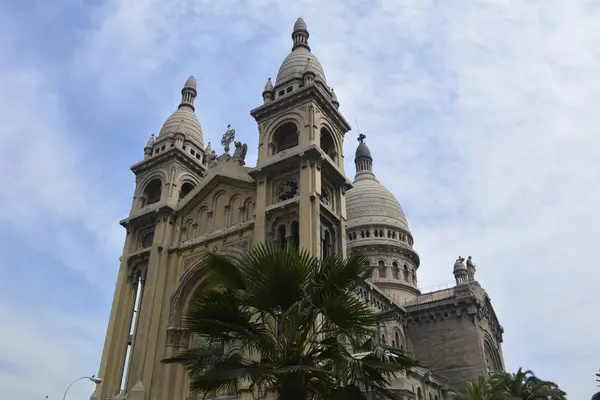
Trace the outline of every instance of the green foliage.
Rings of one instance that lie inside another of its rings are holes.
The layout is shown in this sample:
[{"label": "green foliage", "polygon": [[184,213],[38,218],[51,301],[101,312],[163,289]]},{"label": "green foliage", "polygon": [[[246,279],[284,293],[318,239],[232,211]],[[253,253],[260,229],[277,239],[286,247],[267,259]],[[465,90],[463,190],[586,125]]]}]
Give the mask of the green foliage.
[{"label": "green foliage", "polygon": [[464,393],[456,393],[456,400],[566,400],[566,393],[559,388],[555,383],[548,381],[544,381],[536,377],[531,370],[524,371],[521,367],[516,373],[503,373],[495,374],[488,378],[480,377],[475,380],[468,383]]},{"label": "green foliage", "polygon": [[346,260],[332,259],[321,261],[305,251],[299,251],[289,246],[260,245],[251,250],[239,263],[214,253],[205,253],[200,264],[201,281],[183,318],[184,327],[201,338],[204,344],[161,362],[182,364],[191,376],[191,391],[207,394],[216,389],[236,390],[241,380],[247,380],[254,393],[264,393],[268,388],[275,390],[280,400],[333,399],[355,400],[365,399],[364,388],[382,399],[394,399],[398,397],[386,389],[397,373],[417,364],[396,351],[377,347],[358,356],[355,352],[371,339],[378,325],[396,318],[393,312],[376,312],[355,296],[356,290],[372,272],[364,270],[364,257],[357,255]]}]

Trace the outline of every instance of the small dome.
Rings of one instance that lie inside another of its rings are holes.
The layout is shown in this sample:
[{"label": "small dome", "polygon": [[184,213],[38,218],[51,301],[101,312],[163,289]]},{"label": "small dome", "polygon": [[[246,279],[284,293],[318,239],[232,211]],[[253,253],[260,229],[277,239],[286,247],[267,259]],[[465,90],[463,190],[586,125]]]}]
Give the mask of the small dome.
[{"label": "small dome", "polygon": [[361,142],[358,146],[356,150],[355,157],[355,159],[362,158],[372,158],[370,150],[366,144],[367,143]]},{"label": "small dome", "polygon": [[396,226],[405,230],[409,230],[407,219],[403,210],[395,196],[383,185],[375,179],[362,179],[354,183],[354,187],[348,191],[346,195],[347,211],[347,226],[350,228],[362,225],[385,224]]},{"label": "small dome", "polygon": [[264,92],[272,92],[274,88],[270,77],[269,77],[265,85]]},{"label": "small dome", "polygon": [[307,49],[303,47],[298,47],[287,56],[282,63],[276,78],[276,86],[294,78],[302,78],[303,73],[306,68],[309,58],[311,61],[311,66],[317,78],[319,78],[322,82],[326,84],[325,74],[322,66],[316,57]]},{"label": "small dome", "polygon": [[195,139],[201,143],[199,143],[203,148],[203,134],[199,119],[191,108],[183,107],[177,110],[166,120],[159,133],[159,137],[164,136],[170,133],[181,132],[191,139]]},{"label": "small dome", "polygon": [[456,260],[456,261],[454,265],[454,271],[460,271],[462,270],[467,271],[467,268],[465,264],[464,263],[464,258],[460,257]]}]

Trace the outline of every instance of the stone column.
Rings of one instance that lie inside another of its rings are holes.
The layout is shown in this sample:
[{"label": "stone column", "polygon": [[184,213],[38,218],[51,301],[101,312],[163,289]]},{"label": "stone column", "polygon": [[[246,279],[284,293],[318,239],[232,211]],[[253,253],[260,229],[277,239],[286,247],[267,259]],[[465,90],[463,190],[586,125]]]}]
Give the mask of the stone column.
[{"label": "stone column", "polygon": [[109,397],[119,392],[124,369],[125,360],[132,320],[132,316],[135,299],[135,288],[129,276],[129,270],[126,257],[127,250],[125,250],[121,263],[114,295],[101,363],[99,373],[104,381],[97,388],[100,400]]}]

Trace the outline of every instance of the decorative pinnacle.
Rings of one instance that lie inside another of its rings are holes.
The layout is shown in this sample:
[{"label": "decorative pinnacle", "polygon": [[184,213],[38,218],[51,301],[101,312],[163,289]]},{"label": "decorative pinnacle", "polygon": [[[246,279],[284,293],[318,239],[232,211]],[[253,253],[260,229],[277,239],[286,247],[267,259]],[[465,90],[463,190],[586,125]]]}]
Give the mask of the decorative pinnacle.
[{"label": "decorative pinnacle", "polygon": [[366,135],[362,133],[360,133],[357,139],[362,145],[363,142],[365,138],[366,140]]}]

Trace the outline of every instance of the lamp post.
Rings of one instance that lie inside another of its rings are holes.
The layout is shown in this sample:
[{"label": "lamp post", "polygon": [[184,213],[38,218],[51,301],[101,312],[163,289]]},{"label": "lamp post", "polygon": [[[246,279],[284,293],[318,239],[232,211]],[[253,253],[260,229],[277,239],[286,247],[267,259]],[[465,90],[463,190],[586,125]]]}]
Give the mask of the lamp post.
[{"label": "lamp post", "polygon": [[63,400],[66,400],[66,397],[69,390],[73,384],[81,380],[87,379],[96,384],[97,385],[101,383],[102,381],[102,379],[97,377],[92,376],[90,377],[85,376],[77,379],[70,383],[66,389],[63,396]]}]

